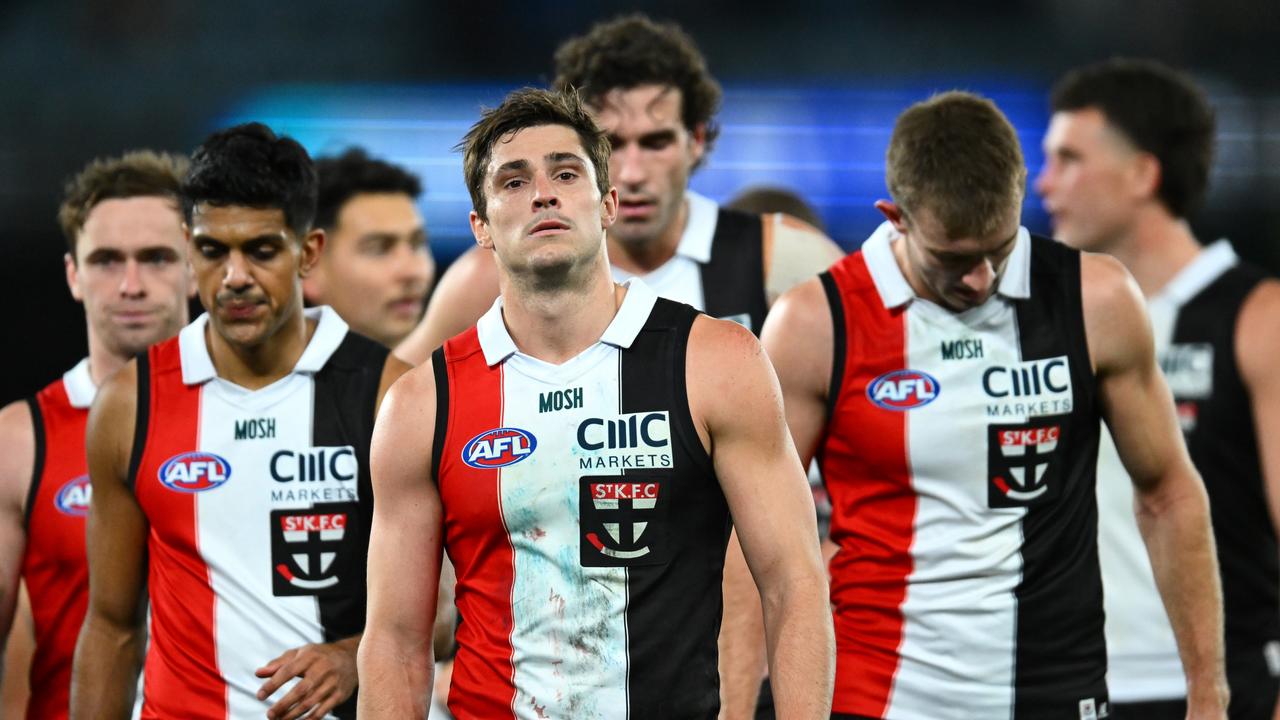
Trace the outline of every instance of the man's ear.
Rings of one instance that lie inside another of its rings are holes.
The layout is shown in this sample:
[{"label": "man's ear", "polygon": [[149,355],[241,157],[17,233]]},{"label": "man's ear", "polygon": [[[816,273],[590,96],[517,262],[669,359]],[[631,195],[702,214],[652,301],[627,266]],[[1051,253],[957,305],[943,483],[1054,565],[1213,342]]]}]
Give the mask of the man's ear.
[{"label": "man's ear", "polygon": [[895,229],[900,234],[906,234],[907,230],[905,214],[899,205],[889,200],[879,200],[874,203],[874,207],[881,212],[886,219]]},{"label": "man's ear", "polygon": [[690,152],[692,160],[692,165],[695,166],[702,160],[706,151],[707,125],[705,122],[696,125],[690,134]]},{"label": "man's ear", "polygon": [[1131,176],[1131,188],[1136,196],[1155,200],[1158,196],[1163,174],[1160,162],[1155,155],[1145,152],[1138,152],[1134,159]]},{"label": "man's ear", "polygon": [[299,276],[305,279],[312,271],[320,259],[326,240],[325,232],[319,228],[312,228],[303,239],[301,245],[301,255],[299,267]]},{"label": "man's ear", "polygon": [[66,277],[66,281],[73,298],[79,302],[83,302],[83,295],[79,286],[78,275],[78,268],[76,260],[72,253],[69,252],[64,254],[64,262]]},{"label": "man's ear", "polygon": [[617,218],[618,204],[618,194],[615,187],[610,187],[608,193],[602,198],[601,207],[601,215],[602,227],[606,230],[614,224]]},{"label": "man's ear", "polygon": [[492,250],[494,246],[488,225],[486,221],[480,218],[479,214],[474,210],[469,213],[470,226],[477,245],[483,248]]}]

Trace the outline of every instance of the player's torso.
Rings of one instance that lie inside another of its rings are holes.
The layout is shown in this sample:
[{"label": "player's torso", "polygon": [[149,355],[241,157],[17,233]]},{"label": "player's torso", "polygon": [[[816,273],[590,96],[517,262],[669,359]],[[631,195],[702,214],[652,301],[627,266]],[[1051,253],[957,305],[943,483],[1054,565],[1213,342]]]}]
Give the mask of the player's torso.
[{"label": "player's torso", "polygon": [[149,554],[152,636],[146,671],[146,709],[143,716],[238,717],[262,714],[268,706],[254,697],[261,682],[253,671],[288,649],[354,635],[364,626],[365,562],[372,500],[366,460],[378,368],[354,374],[332,367],[292,373],[260,390],[248,391],[216,377],[194,384],[184,383],[177,341],[153,348],[146,368],[150,375],[146,444],[135,458],[134,491],[150,525]]},{"label": "player's torso", "polygon": [[628,350],[601,342],[562,366],[552,366],[518,354],[490,367],[474,330],[446,344],[448,375],[436,377],[448,385],[447,435],[439,452],[439,481],[445,513],[446,547],[458,573],[459,647],[449,705],[459,717],[696,717],[714,715],[717,698],[714,680],[720,570],[728,530],[726,506],[691,421],[674,358],[682,356],[692,311],[663,302]]},{"label": "player's torso", "polygon": [[1160,363],[1173,394],[1191,458],[1203,478],[1209,495],[1219,560],[1222,572],[1228,655],[1247,654],[1255,660],[1264,657],[1273,675],[1280,675],[1280,564],[1275,530],[1269,515],[1250,396],[1241,376],[1235,350],[1238,317],[1245,300],[1265,276],[1260,270],[1237,262],[1223,241],[1204,250],[1193,268],[1204,267],[1205,284],[1196,293],[1163,293],[1151,302],[1152,323],[1160,349]]},{"label": "player's torso", "polygon": [[959,315],[917,298],[889,308],[876,285],[897,268],[886,243],[843,260],[824,278],[829,298],[839,297],[842,329],[836,331],[841,375],[821,464],[834,507],[832,537],[842,548],[831,564],[839,652],[836,710],[889,717],[1046,717],[1105,702],[1101,599],[1096,560],[1094,478],[1098,426],[1091,369],[1080,310],[1078,260],[1067,251],[1028,237],[1024,284]]},{"label": "player's torso", "polygon": [[36,438],[37,465],[27,509],[27,540],[21,571],[31,602],[36,644],[30,672],[31,697],[27,714],[29,718],[61,718],[68,713],[71,661],[86,607],[88,584],[85,545],[85,525],[91,493],[85,456],[84,439],[88,412],[86,402],[75,404],[69,396],[67,381],[59,379],[36,395],[32,407]]}]

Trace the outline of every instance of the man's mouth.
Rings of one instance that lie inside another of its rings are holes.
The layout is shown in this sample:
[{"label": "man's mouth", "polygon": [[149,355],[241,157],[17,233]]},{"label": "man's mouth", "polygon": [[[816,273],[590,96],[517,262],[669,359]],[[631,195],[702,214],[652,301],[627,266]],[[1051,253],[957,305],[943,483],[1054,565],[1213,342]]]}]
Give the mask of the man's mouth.
[{"label": "man's mouth", "polygon": [[653,213],[657,203],[653,200],[640,198],[629,198],[619,200],[619,215],[624,219],[639,219],[644,218]]},{"label": "man's mouth", "polygon": [[554,219],[549,219],[536,223],[530,230],[529,235],[535,237],[542,237],[556,235],[567,231],[571,228],[568,223]]}]

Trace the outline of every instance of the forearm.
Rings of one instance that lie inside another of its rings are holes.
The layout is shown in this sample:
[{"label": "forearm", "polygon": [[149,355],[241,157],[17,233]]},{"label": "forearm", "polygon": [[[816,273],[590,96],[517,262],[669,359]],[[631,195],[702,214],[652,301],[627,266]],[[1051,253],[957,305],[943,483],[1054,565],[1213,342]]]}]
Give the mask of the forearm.
[{"label": "forearm", "polygon": [[359,695],[358,712],[359,718],[380,718],[395,719],[412,717],[419,718],[426,717],[430,702],[434,669],[430,635],[417,642],[407,641],[400,633],[367,631],[359,646],[358,661],[361,689]]},{"label": "forearm", "polygon": [[728,720],[754,717],[762,678],[766,667],[764,628],[760,598],[736,538],[730,544],[726,557],[723,587],[724,613],[719,640],[719,663],[721,682],[721,718]]},{"label": "forearm", "polygon": [[128,718],[132,710],[138,672],[141,666],[143,643],[143,632],[141,626],[117,624],[96,615],[91,611],[87,616],[77,644],[73,666],[70,715],[73,720]]},{"label": "forearm", "polygon": [[825,577],[820,571],[800,577],[789,578],[775,591],[764,593],[763,611],[768,651],[768,668],[777,716],[787,718],[829,718],[834,685],[834,633]]},{"label": "forearm", "polygon": [[1156,582],[1172,626],[1188,683],[1188,699],[1190,703],[1215,697],[1225,686],[1224,672],[1223,615],[1220,579],[1206,496],[1198,478],[1179,483],[1183,489],[1175,494],[1156,495],[1139,492],[1137,496],[1137,520],[1147,546]]}]

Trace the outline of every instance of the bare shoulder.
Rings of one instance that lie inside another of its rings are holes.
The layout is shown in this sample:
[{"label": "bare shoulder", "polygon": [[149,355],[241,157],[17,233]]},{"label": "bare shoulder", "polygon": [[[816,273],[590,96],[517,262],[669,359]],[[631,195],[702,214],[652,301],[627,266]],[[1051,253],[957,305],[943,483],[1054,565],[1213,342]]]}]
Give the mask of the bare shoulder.
[{"label": "bare shoulder", "polygon": [[688,346],[688,363],[691,369],[696,365],[700,367],[709,364],[740,362],[757,355],[763,355],[760,343],[754,335],[739,323],[717,319],[704,315],[699,315],[695,320],[690,331]]},{"label": "bare shoulder", "polygon": [[691,408],[702,425],[713,426],[718,421],[732,421],[767,405],[780,396],[776,376],[759,340],[739,324],[699,315],[691,330],[688,347],[686,374]]},{"label": "bare shoulder", "polygon": [[832,318],[825,290],[819,278],[815,276],[802,282],[786,292],[780,297],[771,309],[765,325],[766,331],[787,336],[808,335],[815,333],[830,333]]},{"label": "bare shoulder", "polygon": [[823,232],[804,222],[789,215],[778,213],[764,217],[767,232],[773,236],[767,275],[767,289],[772,299],[821,272],[840,259],[844,254],[842,249]]},{"label": "bare shoulder", "polygon": [[91,424],[95,415],[102,417],[106,412],[112,416],[122,412],[132,415],[136,412],[138,373],[137,360],[131,359],[119,370],[110,376],[99,388],[94,400],[90,415]]},{"label": "bare shoulder", "polygon": [[476,248],[472,248],[457,258],[438,281],[423,319],[410,335],[395,348],[395,354],[411,364],[421,363],[446,340],[474,324],[492,304],[499,294],[499,279],[497,266],[492,251]]},{"label": "bare shoulder", "polygon": [[1280,280],[1268,279],[1258,284],[1247,296],[1238,316],[1235,331],[1237,361],[1247,382],[1252,386],[1273,375],[1275,360],[1280,354]]},{"label": "bare shoulder", "polygon": [[26,401],[21,400],[10,403],[0,410],[0,509],[22,509],[34,471],[35,455],[35,437],[32,414]]},{"label": "bare shoulder", "polygon": [[380,404],[389,389],[397,380],[415,367],[389,352],[384,363],[379,386],[378,403]]},{"label": "bare shoulder", "polygon": [[399,372],[392,378],[386,391],[379,417],[380,422],[384,417],[402,420],[433,420],[436,403],[436,385],[432,358],[428,357],[426,361],[420,365],[413,367],[401,362],[398,366]]},{"label": "bare shoulder", "polygon": [[1081,293],[1086,335],[1090,356],[1096,372],[1101,374],[1139,364],[1145,365],[1148,357],[1154,358],[1154,342],[1145,304],[1139,288],[1125,267],[1117,260],[1107,255],[1081,252]]}]

